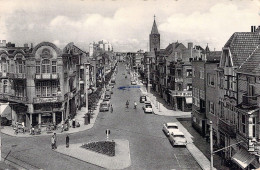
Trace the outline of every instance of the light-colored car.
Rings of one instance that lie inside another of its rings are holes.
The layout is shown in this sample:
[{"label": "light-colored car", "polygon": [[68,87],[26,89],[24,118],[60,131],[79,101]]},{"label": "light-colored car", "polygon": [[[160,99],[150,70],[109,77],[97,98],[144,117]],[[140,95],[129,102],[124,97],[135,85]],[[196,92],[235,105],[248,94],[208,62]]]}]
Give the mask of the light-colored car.
[{"label": "light-colored car", "polygon": [[153,113],[152,105],[150,104],[145,104],[143,107],[144,112],[147,113]]},{"label": "light-colored car", "polygon": [[100,112],[106,111],[109,111],[110,106],[110,102],[106,101],[102,102],[100,105],[100,110],[99,108]]},{"label": "light-colored car", "polygon": [[184,135],[181,131],[175,131],[175,132],[170,134],[169,136],[169,140],[172,145],[175,146],[185,146],[187,145],[187,141]]},{"label": "light-colored car", "polygon": [[131,81],[131,85],[137,85],[136,81]]},{"label": "light-colored car", "polygon": [[179,129],[177,124],[172,122],[167,122],[169,123],[164,123],[163,125],[163,129],[162,129],[167,136],[171,135],[169,134],[177,130],[178,132]]}]

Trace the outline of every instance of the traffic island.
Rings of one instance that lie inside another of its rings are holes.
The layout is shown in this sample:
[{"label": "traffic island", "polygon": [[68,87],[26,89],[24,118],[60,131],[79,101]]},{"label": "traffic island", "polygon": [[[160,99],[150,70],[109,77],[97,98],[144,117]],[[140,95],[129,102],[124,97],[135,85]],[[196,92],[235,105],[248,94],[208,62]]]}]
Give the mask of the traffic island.
[{"label": "traffic island", "polygon": [[[66,145],[59,145],[57,149],[54,151],[56,151],[62,154],[67,155],[76,159],[92,164],[108,169],[123,169],[128,167],[131,166],[131,162],[129,145],[129,141],[127,140],[120,139],[116,139],[112,141],[104,141],[90,142],[86,144],[79,143],[77,144],[70,144],[69,148],[66,148]],[[114,155],[115,156],[111,156],[113,152],[113,142],[115,150]],[[104,153],[110,153],[110,155],[106,154]]]}]

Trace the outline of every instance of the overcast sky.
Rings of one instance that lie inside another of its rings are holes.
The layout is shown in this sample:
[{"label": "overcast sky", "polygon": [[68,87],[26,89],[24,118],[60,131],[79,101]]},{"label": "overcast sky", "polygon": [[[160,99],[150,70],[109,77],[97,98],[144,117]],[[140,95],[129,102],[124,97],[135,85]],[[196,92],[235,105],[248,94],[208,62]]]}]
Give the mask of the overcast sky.
[{"label": "overcast sky", "polygon": [[45,41],[50,41],[62,49],[67,43],[72,42],[81,48],[88,51],[89,42],[104,40],[111,42],[114,47],[114,51],[136,51],[139,49],[147,50],[150,33],[155,13],[158,28],[161,35],[161,48],[165,48],[170,43],[178,41],[183,43],[187,47],[187,42],[191,41],[195,44],[205,47],[208,43],[211,50],[220,50],[231,35],[235,32],[241,32],[250,31],[250,25],[260,25],[260,0],[195,0],[148,0],[144,1],[132,0],[97,0],[93,1],[87,0],[0,0],[0,40],[4,39],[15,43],[20,46],[26,43],[32,43],[36,44]]}]

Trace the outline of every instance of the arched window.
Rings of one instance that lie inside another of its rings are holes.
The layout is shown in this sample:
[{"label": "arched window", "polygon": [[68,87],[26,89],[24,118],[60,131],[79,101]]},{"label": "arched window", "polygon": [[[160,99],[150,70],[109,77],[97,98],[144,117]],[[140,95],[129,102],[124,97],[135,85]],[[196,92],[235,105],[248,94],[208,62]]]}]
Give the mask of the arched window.
[{"label": "arched window", "polygon": [[3,93],[8,93],[8,88],[7,90],[8,84],[7,80],[4,80],[3,85]]},{"label": "arched window", "polygon": [[6,73],[7,71],[7,62],[5,58],[2,58],[2,72]]},{"label": "arched window", "polygon": [[50,60],[46,59],[42,60],[42,73],[50,73]]}]

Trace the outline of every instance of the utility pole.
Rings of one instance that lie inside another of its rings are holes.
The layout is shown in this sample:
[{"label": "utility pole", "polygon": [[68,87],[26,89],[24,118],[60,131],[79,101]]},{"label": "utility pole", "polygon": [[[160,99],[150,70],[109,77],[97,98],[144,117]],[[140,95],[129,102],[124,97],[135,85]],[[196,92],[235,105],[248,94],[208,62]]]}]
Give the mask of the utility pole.
[{"label": "utility pole", "polygon": [[213,138],[212,125],[212,121],[210,121],[210,161],[211,159],[210,164],[210,170],[213,170]]}]

